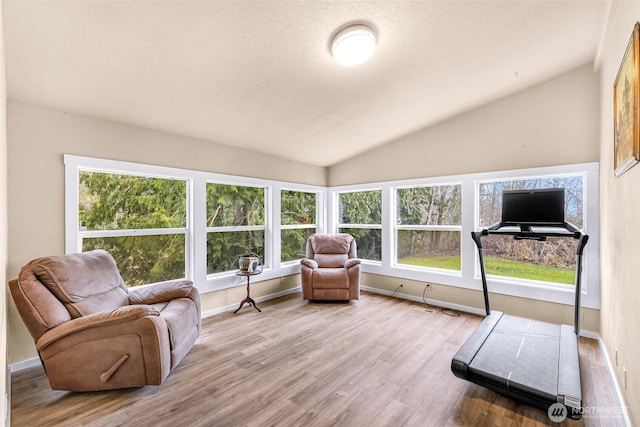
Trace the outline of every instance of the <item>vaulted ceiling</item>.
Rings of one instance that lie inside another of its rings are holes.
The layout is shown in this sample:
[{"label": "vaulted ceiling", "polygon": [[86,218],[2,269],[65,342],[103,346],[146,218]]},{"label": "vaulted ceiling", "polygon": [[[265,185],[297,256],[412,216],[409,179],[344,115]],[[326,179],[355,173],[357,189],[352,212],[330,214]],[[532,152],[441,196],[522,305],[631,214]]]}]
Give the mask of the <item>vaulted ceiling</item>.
[{"label": "vaulted ceiling", "polygon": [[[469,109],[530,86],[595,60],[607,6],[605,1],[548,1],[526,0],[472,1],[323,1],[319,0],[141,1],[2,1],[6,58],[7,90],[10,99],[263,152],[320,166],[328,166]],[[349,23],[367,23],[376,30],[378,40],[374,56],[361,66],[346,68],[335,63],[330,53],[330,37]]]}]

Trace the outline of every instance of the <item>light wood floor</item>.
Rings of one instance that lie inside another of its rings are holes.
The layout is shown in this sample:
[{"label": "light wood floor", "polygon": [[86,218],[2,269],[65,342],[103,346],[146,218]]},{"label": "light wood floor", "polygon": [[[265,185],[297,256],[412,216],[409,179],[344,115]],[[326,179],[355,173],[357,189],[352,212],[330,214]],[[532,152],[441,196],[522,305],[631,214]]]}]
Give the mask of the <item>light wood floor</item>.
[{"label": "light wood floor", "polygon": [[[364,292],[360,300],[347,303],[307,303],[295,294],[260,304],[261,314],[246,305],[238,314],[226,313],[204,319],[202,336],[185,359],[161,386],[95,393],[52,392],[41,367],[14,373],[12,379],[11,425],[16,426],[328,426],[555,426],[544,411],[527,406],[455,377],[450,370],[451,358],[480,322],[480,317],[464,314],[454,318],[439,311],[432,313],[416,310],[422,304]],[[618,405],[596,341],[580,338],[580,350],[584,407],[614,408]],[[578,421],[564,421],[566,426],[622,426],[622,416],[589,415]]]}]

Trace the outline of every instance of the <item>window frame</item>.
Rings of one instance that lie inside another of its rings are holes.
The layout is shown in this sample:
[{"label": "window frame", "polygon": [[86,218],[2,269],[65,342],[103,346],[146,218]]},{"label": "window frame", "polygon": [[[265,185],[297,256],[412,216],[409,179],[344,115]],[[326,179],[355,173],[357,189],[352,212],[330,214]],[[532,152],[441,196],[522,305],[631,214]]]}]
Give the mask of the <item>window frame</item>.
[{"label": "window frame", "polygon": [[[337,192],[382,190],[381,262],[362,260],[362,272],[435,283],[474,290],[481,290],[476,248],[471,238],[465,238],[476,228],[476,187],[478,181],[536,177],[540,176],[584,174],[584,218],[583,231],[591,237],[584,253],[582,302],[584,307],[600,308],[599,204],[598,167],[598,162],[424,178],[328,187],[229,175],[64,154],[65,172],[65,253],[78,253],[78,169],[125,174],[189,180],[187,195],[189,204],[185,242],[189,245],[185,254],[185,273],[202,293],[244,285],[243,281],[233,271],[214,277],[206,277],[206,182],[211,181],[223,184],[265,186],[269,188],[267,215],[270,219],[265,236],[265,263],[271,267],[255,278],[257,282],[299,273],[299,263],[295,261],[281,263],[279,258],[281,232],[280,191],[284,189],[317,193],[317,232],[336,232],[339,226],[350,224],[338,224]],[[392,261],[396,251],[395,226],[395,208],[393,200],[393,187],[437,184],[460,181],[462,188],[461,272],[436,269],[432,271],[394,266]],[[513,283],[497,276],[488,278],[489,292],[571,305],[575,302],[573,288],[542,285],[534,282]],[[363,226],[379,228],[371,224]]]},{"label": "window frame", "polygon": [[[600,309],[599,210],[599,188],[598,184],[599,162],[499,171],[370,183],[329,187],[328,198],[332,203],[328,225],[330,232],[338,232],[338,212],[335,199],[335,193],[347,191],[363,191],[369,189],[382,189],[382,263],[362,261],[362,272],[423,282],[434,283],[474,290],[482,290],[478,260],[477,249],[469,234],[477,229],[477,186],[479,181],[501,180],[545,176],[567,176],[583,174],[583,202],[584,218],[583,231],[590,236],[589,242],[585,248],[583,266],[582,307]],[[393,264],[397,252],[396,227],[396,206],[394,189],[398,187],[430,186],[459,182],[461,186],[461,271],[416,267]],[[494,293],[570,305],[574,304],[573,286],[525,280],[516,281],[498,276],[489,276],[488,281],[489,292]]]},{"label": "window frame", "polygon": [[340,195],[346,193],[380,191],[382,200],[381,203],[382,209],[384,212],[384,192],[381,187],[374,186],[363,189],[358,189],[355,187],[335,191],[331,196],[333,203],[333,214],[331,215],[335,224],[333,232],[340,232],[340,229],[347,228],[380,230],[381,234],[381,259],[380,261],[372,259],[361,258],[362,263],[376,265],[381,265],[384,258],[385,237],[384,236],[384,217],[381,211],[381,224],[367,224],[345,223],[340,222]]},{"label": "window frame", "polygon": [[[314,191],[303,190],[286,187],[280,187],[279,194],[278,211],[280,215],[279,222],[280,222],[279,233],[280,237],[279,241],[281,244],[282,230],[307,229],[313,229],[316,234],[321,228],[319,221],[320,218],[324,218],[324,215],[319,212],[319,205],[321,205],[321,193]],[[315,195],[316,201],[315,218],[316,222],[308,224],[282,224],[282,220],[281,215],[282,211],[281,206],[281,197],[283,191],[289,191],[313,194]],[[281,259],[281,245],[276,254],[280,255],[278,258],[282,266],[296,266],[300,264],[300,259],[295,260],[283,261]],[[305,247],[302,251],[306,251]]]},{"label": "window frame", "polygon": [[[270,254],[270,246],[267,241],[268,230],[270,229],[271,216],[269,210],[270,187],[266,185],[253,185],[230,183],[207,180],[205,184],[205,189],[208,184],[216,184],[220,185],[244,187],[261,188],[264,192],[264,224],[260,225],[221,226],[212,226],[210,227],[205,225],[205,242],[209,233],[224,232],[264,231],[264,256],[262,260],[263,267],[263,271],[271,269],[271,259],[273,258]],[[207,273],[207,280],[214,280],[219,277],[223,277],[228,276],[230,271],[221,271],[223,272]],[[205,210],[207,208],[205,198]],[[208,258],[206,261],[208,266]]]},{"label": "window frame", "polygon": [[[87,238],[130,237],[149,236],[184,235],[185,245],[185,276],[174,279],[183,279],[191,276],[192,263],[186,261],[192,258],[192,247],[189,230],[193,221],[190,200],[192,180],[182,177],[178,177],[162,173],[162,171],[130,171],[104,168],[92,166],[77,166],[72,179],[76,190],[73,198],[67,193],[65,199],[68,203],[74,201],[75,211],[73,223],[75,228],[74,236],[69,236],[68,229],[71,225],[71,219],[68,214],[64,216],[68,219],[65,247],[66,253],[82,252],[83,240]],[[79,230],[79,198],[78,191],[81,172],[91,172],[147,178],[154,178],[184,181],[186,186],[186,210],[185,227],[168,228],[90,230]],[[69,179],[70,172],[66,177],[66,183]],[[146,285],[138,285],[137,287]]]},{"label": "window frame", "polygon": [[[265,256],[263,261],[266,267],[261,274],[252,278],[252,282],[260,282],[300,272],[300,262],[281,263],[279,258],[280,248],[280,189],[308,192],[316,194],[316,219],[318,232],[326,231],[326,187],[313,185],[254,178],[177,168],[64,154],[65,172],[65,253],[77,253],[83,249],[79,246],[78,201],[79,170],[86,170],[110,173],[187,180],[187,217],[185,235],[185,266],[186,278],[193,281],[195,286],[202,292],[208,292],[246,285],[246,280],[235,275],[235,270],[207,275],[206,183],[210,182],[229,185],[264,187],[266,192],[265,199]],[[163,233],[175,229],[162,229]],[[134,235],[142,235],[139,231]]]},{"label": "window frame", "polygon": [[[433,183],[417,185],[401,185],[392,187],[392,204],[393,219],[392,223],[394,228],[393,237],[394,247],[392,263],[393,267],[399,269],[420,270],[450,273],[456,273],[462,270],[451,270],[432,267],[418,266],[414,266],[406,264],[402,264],[398,262],[398,231],[404,230],[411,231],[452,231],[459,232],[462,244],[462,183],[458,181],[448,182]],[[460,225],[406,225],[398,223],[398,189],[416,188],[439,187],[442,186],[460,186],[460,208],[461,214],[460,221]],[[462,247],[461,245],[460,255],[462,263]]]}]

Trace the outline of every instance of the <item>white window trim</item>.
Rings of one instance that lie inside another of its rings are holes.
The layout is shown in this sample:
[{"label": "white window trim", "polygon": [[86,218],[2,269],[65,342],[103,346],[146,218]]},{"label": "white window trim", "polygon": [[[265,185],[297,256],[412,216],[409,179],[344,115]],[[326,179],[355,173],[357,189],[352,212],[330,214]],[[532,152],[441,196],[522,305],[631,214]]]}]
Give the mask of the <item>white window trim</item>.
[{"label": "white window trim", "polygon": [[[446,275],[460,275],[460,270],[450,270],[446,269],[411,265],[398,263],[397,258],[397,236],[399,230],[413,230],[436,231],[452,231],[459,232],[462,240],[462,225],[418,225],[398,224],[397,209],[392,210],[392,224],[394,228],[392,236],[393,251],[391,251],[392,258],[391,263],[392,267],[408,271],[423,271],[440,273]],[[390,198],[393,202],[393,207],[397,206],[397,189],[433,187],[448,186],[460,186],[462,192],[462,183],[457,180],[452,182],[444,182],[415,185],[409,185],[395,186],[391,188],[392,193]]]},{"label": "white window trim", "polygon": [[[384,215],[382,218],[382,222],[379,224],[365,224],[343,223],[339,222],[339,212],[340,202],[339,200],[340,194],[358,192],[377,191],[381,192],[383,211],[384,209],[384,190],[378,185],[370,186],[366,185],[364,186],[352,185],[352,186],[328,188],[330,194],[328,197],[333,201],[331,214],[330,217],[334,220],[331,221],[332,227],[329,232],[337,232],[343,228],[381,230],[381,258],[384,258],[384,252],[385,248],[384,239]],[[374,265],[378,266],[382,265],[382,261],[379,261],[371,259],[362,259],[362,264]],[[330,191],[333,189],[337,189],[334,191]]]},{"label": "white window trim", "polygon": [[[259,188],[263,190],[264,196],[264,224],[260,225],[221,226],[209,226],[205,227],[205,236],[209,233],[215,233],[253,231],[264,231],[264,255],[262,260],[263,268],[263,272],[269,272],[272,268],[272,264],[271,260],[273,259],[271,247],[268,243],[267,237],[270,229],[270,220],[271,216],[269,211],[270,201],[269,203],[270,190],[269,186],[263,185],[249,185],[236,183],[232,184],[210,181],[209,179],[205,184],[217,184]],[[230,275],[230,271],[223,271],[225,272],[207,273],[207,280],[214,280],[221,277],[224,278]],[[205,259],[206,265],[208,265],[208,260]]]},{"label": "white window trim", "polygon": [[[269,192],[267,211],[270,219],[265,236],[265,257],[270,268],[253,280],[257,282],[299,273],[300,267],[297,261],[281,263],[279,258],[281,229],[280,204],[280,191],[284,189],[317,193],[316,214],[317,232],[336,232],[338,228],[337,192],[382,190],[382,225],[367,225],[382,230],[382,262],[362,262],[362,271],[420,281],[437,283],[474,290],[481,290],[477,261],[477,251],[470,236],[475,226],[475,192],[479,182],[519,177],[526,178],[544,175],[572,175],[584,173],[584,202],[585,222],[583,231],[591,237],[585,249],[582,306],[590,308],[600,309],[599,203],[598,162],[558,166],[396,181],[330,187],[326,187],[237,176],[71,155],[65,155],[65,253],[78,253],[78,169],[189,180],[187,194],[190,206],[186,239],[188,243],[186,262],[187,277],[203,292],[244,285],[245,281],[232,272],[214,277],[206,277],[206,182],[267,187]],[[439,185],[459,182],[462,186],[461,272],[452,271],[394,266],[392,261],[395,256],[395,212],[392,212],[394,188],[402,186]],[[573,286],[548,286],[541,282],[513,280],[490,276],[488,280],[489,292],[572,305],[574,301]]]},{"label": "white window trim", "polygon": [[[325,206],[324,199],[326,192],[322,192],[306,190],[302,190],[299,188],[281,187],[278,193],[278,215],[277,220],[280,225],[280,229],[277,250],[274,250],[274,254],[280,254],[281,250],[281,234],[282,230],[305,229],[314,229],[316,234],[324,231],[324,227],[321,226],[324,222],[325,215],[324,210],[320,210],[319,206]],[[281,199],[282,191],[290,191],[310,193],[316,195],[316,211],[315,213],[316,223],[310,224],[282,224],[281,211]],[[299,266],[301,260],[280,261],[281,256],[278,256],[281,267],[286,267],[290,268]]]},{"label": "white window trim", "polygon": [[[353,191],[382,190],[382,261],[378,263],[362,262],[362,271],[370,273],[426,282],[438,283],[467,289],[482,290],[478,267],[477,249],[470,236],[476,227],[476,188],[480,182],[519,178],[530,178],[542,176],[584,175],[584,231],[590,238],[584,252],[582,299],[582,307],[600,309],[599,212],[599,189],[598,182],[599,164],[594,162],[568,165],[437,177],[330,187],[328,191],[328,198],[334,205],[330,211],[331,215],[328,220],[330,232],[337,232],[337,193]],[[399,227],[395,223],[395,214],[392,210],[394,206],[395,189],[400,187],[446,185],[459,182],[462,186],[461,265],[460,271],[394,265],[396,249],[395,234]],[[573,286],[551,284],[529,280],[518,280],[488,276],[489,292],[570,305],[574,305],[574,293]]]},{"label": "white window trim", "polygon": [[[309,192],[317,194],[316,211],[317,228],[320,233],[327,228],[325,223],[326,187],[206,172],[72,155],[64,155],[65,171],[65,253],[80,253],[78,221],[78,170],[90,170],[102,172],[187,180],[188,217],[186,231],[185,267],[187,276],[201,292],[206,292],[246,285],[246,279],[236,276],[234,271],[207,275],[206,260],[206,183],[211,182],[223,184],[260,187],[266,188],[265,207],[266,227],[260,226],[256,228],[265,230],[265,264],[269,266],[263,273],[252,278],[252,282],[259,282],[297,273],[301,270],[299,262],[281,263],[279,257],[274,255],[280,253],[280,189]],[[138,233],[153,233],[153,230],[138,231]],[[176,229],[162,229],[163,234]]]}]

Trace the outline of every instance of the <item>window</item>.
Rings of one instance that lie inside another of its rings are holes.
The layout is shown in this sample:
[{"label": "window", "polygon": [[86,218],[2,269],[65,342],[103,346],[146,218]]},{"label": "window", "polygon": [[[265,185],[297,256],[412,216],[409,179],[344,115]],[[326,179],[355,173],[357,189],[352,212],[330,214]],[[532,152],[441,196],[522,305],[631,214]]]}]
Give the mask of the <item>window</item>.
[{"label": "window", "polygon": [[187,181],[183,180],[92,171],[80,170],[78,175],[78,239],[81,250],[105,249],[113,256],[125,283],[130,286],[186,277],[185,259],[187,222]]},{"label": "window", "polygon": [[396,189],[396,260],[397,264],[459,271],[461,267],[460,247],[461,223],[461,184],[450,184],[448,185],[420,186]]},{"label": "window", "polygon": [[339,232],[353,235],[356,241],[358,252],[358,258],[363,259],[381,261],[382,257],[382,194],[381,190],[373,190],[369,191],[365,191],[343,192],[338,194],[338,208],[339,212],[338,217],[338,228]]},{"label": "window", "polygon": [[[516,241],[508,236],[491,235],[483,238],[483,248],[487,274],[522,279],[571,285],[575,284],[575,255],[577,240],[566,238],[550,238],[546,241]],[[552,176],[521,179],[511,179],[478,183],[478,201],[477,220],[481,228],[500,221],[502,192],[508,190],[554,188],[565,188],[565,219],[580,229],[584,228],[584,174],[566,176]]]},{"label": "window", "polygon": [[265,249],[266,217],[266,188],[215,183],[207,183],[206,189],[207,213],[206,220],[207,242],[207,274],[224,272],[237,269],[237,259],[244,254],[254,253],[261,257],[264,263]]},{"label": "window", "polygon": [[[238,256],[251,252],[259,254],[267,268],[254,280],[262,281],[297,273],[307,236],[315,231],[344,232],[354,235],[363,264],[363,272],[478,290],[480,286],[477,252],[469,233],[497,222],[501,218],[500,194],[504,189],[566,187],[566,218],[591,237],[585,249],[582,303],[586,307],[599,308],[599,260],[598,163],[591,163],[364,184],[331,188],[76,156],[65,155],[65,252],[73,253],[102,247],[112,253],[128,287],[183,277],[190,279],[203,292],[238,286],[242,283],[235,275]],[[565,304],[573,304],[572,287],[575,273],[574,256],[576,242],[571,239],[550,239],[546,242],[519,242],[517,249],[511,240],[502,240],[490,236],[483,240],[490,288],[492,292]]]},{"label": "window", "polygon": [[317,193],[306,192],[290,190],[281,190],[281,198],[280,202],[281,212],[281,245],[280,258],[281,262],[285,262],[297,260],[304,258],[306,253],[306,242],[309,236],[317,231]]},{"label": "window", "polygon": [[262,274],[251,281],[264,281],[299,272],[299,262],[294,262],[303,255],[307,234],[325,229],[325,187],[142,164],[69,155],[65,155],[65,251],[70,254],[102,247],[112,253],[128,286],[135,286],[179,278],[191,279],[202,293],[247,284],[235,275],[239,257],[248,253],[258,253],[265,267]]}]

